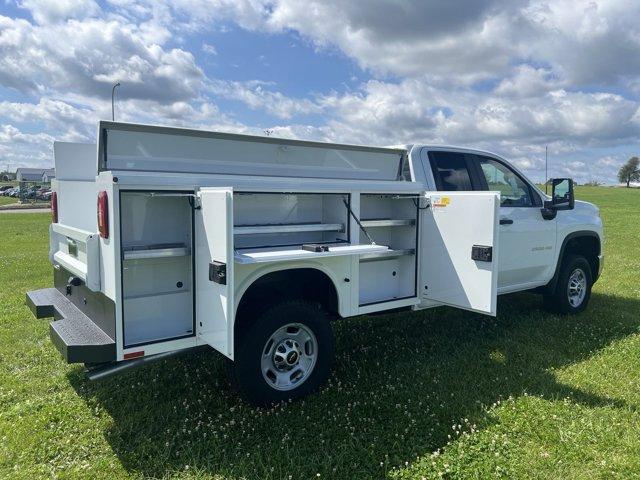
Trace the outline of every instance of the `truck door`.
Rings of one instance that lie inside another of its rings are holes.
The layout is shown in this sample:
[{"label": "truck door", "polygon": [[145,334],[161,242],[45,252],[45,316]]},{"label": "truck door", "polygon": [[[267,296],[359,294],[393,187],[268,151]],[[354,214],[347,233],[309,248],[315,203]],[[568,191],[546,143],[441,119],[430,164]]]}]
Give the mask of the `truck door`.
[{"label": "truck door", "polygon": [[544,284],[552,277],[555,269],[556,229],[556,219],[545,220],[540,213],[542,202],[538,195],[518,173],[509,166],[493,158],[477,155],[477,160],[487,185],[483,190],[499,191],[501,195],[500,220],[499,234],[501,241],[501,250],[499,258],[499,273],[498,286],[500,291],[517,290],[528,284]]},{"label": "truck door", "polygon": [[234,261],[233,244],[233,190],[229,188],[206,187],[197,191],[195,218],[195,282],[196,328],[198,344],[208,344],[228,357],[233,358],[234,295],[233,272]]},{"label": "truck door", "polygon": [[530,287],[546,283],[552,276],[555,269],[556,233],[556,219],[545,220],[540,213],[543,201],[528,181],[504,161],[479,154],[439,149],[429,150],[425,148],[421,152],[421,160],[427,182],[431,183],[431,177],[437,190],[458,191],[499,191],[501,195],[500,222],[499,232],[501,246],[498,261],[499,265],[498,288],[501,293]]},{"label": "truck door", "polygon": [[427,192],[426,196],[429,202],[429,208],[421,210],[421,233],[420,256],[423,307],[439,303],[495,316],[497,299],[499,194],[495,192]]}]

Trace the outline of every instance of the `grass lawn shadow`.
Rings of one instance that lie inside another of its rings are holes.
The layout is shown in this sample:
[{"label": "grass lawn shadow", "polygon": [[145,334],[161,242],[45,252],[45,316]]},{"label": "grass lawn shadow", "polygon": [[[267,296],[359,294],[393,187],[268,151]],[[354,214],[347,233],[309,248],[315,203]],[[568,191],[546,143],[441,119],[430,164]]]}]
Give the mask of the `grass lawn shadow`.
[{"label": "grass lawn shadow", "polygon": [[385,476],[389,468],[444,447],[453,435],[452,425],[462,423],[482,428],[493,421],[487,407],[502,399],[527,394],[552,399],[568,398],[573,402],[595,407],[636,408],[619,400],[595,395],[558,382],[553,370],[588,359],[610,343],[640,331],[640,300],[593,293],[589,310],[575,317],[562,317],[543,312],[539,295],[523,293],[500,297],[497,319],[448,308],[337,321],[334,325],[337,339],[336,364],[328,385],[320,393],[304,400],[261,410],[244,405],[229,388],[222,372],[222,360],[217,353],[203,352],[165,361],[95,385],[85,381],[79,368],[68,375],[73,386],[92,408],[106,410],[114,421],[104,434],[125,468],[133,474],[155,477],[177,475],[186,468],[195,473],[252,478],[308,478],[320,473],[323,478],[376,478]]}]

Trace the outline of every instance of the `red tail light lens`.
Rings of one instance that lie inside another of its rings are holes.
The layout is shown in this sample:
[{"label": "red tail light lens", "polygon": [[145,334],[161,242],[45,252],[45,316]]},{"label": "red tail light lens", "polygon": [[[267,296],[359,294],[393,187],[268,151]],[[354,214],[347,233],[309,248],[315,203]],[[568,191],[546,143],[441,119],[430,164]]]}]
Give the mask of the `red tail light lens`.
[{"label": "red tail light lens", "polygon": [[108,208],[108,196],[106,191],[100,191],[98,195],[97,208],[97,220],[99,233],[101,237],[106,239],[109,238],[109,231]]},{"label": "red tail light lens", "polygon": [[51,197],[51,205],[52,223],[58,223],[58,207],[57,196],[57,192],[53,191]]}]

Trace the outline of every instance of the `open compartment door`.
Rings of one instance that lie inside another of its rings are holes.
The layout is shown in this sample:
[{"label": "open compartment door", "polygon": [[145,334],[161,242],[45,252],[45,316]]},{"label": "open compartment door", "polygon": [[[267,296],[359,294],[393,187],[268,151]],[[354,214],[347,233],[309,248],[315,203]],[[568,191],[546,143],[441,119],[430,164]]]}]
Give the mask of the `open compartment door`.
[{"label": "open compartment door", "polygon": [[195,220],[195,283],[196,327],[199,344],[208,344],[228,357],[233,359],[234,286],[233,281],[233,268],[234,264],[233,249],[233,190],[229,188],[212,188],[201,188],[197,193]]},{"label": "open compartment door", "polygon": [[421,264],[423,300],[433,301],[460,308],[495,316],[497,299],[499,194],[495,192],[440,192],[426,194],[431,207],[422,211]]}]

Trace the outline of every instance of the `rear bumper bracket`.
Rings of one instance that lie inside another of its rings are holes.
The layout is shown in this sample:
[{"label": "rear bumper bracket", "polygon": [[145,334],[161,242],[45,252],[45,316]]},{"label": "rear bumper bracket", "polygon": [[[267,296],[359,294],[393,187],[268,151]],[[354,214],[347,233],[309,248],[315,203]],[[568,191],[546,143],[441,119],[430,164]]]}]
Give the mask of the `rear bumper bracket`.
[{"label": "rear bumper bracket", "polygon": [[39,290],[31,291],[26,293],[26,303],[37,318],[43,318],[54,317],[54,321],[50,323],[50,336],[54,344],[68,363],[96,363],[112,361],[116,360],[116,350],[115,341],[110,337],[58,290],[54,288],[47,288]]}]

